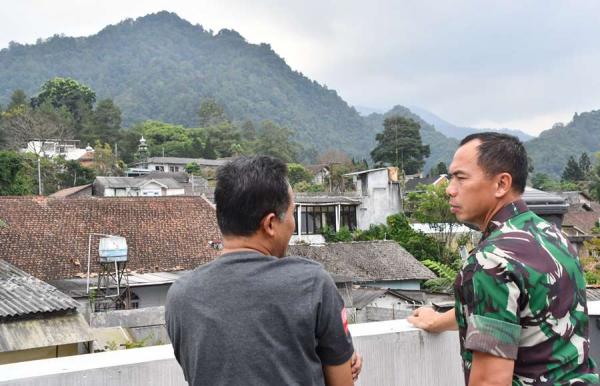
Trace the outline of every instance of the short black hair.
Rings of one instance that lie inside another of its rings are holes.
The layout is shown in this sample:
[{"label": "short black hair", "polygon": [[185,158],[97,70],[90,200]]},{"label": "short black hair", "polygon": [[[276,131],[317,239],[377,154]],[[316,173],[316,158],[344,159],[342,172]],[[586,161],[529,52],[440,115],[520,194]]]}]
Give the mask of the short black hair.
[{"label": "short black hair", "polygon": [[495,175],[505,172],[511,174],[513,187],[518,193],[523,193],[525,189],[528,173],[528,159],[526,150],[523,144],[517,137],[506,134],[495,132],[483,132],[473,134],[466,136],[460,143],[460,147],[465,144],[474,140],[480,140],[480,144],[478,147],[478,165],[489,175]]},{"label": "short black hair", "polygon": [[217,180],[215,192],[216,211],[218,224],[223,235],[246,236],[254,234],[258,229],[263,218],[270,213],[274,213],[282,220],[290,204],[289,185],[287,178],[287,166],[281,160],[267,156],[256,156],[254,157],[239,157],[220,167],[217,172]]}]

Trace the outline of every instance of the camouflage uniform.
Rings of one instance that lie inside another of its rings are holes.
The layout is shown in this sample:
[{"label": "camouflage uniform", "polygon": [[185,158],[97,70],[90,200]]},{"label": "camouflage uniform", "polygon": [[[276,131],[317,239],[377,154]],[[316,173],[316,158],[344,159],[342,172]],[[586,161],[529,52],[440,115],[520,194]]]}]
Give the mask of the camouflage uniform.
[{"label": "camouflage uniform", "polygon": [[588,356],[589,342],[587,309],[584,277],[575,251],[557,228],[537,216],[529,210],[523,201],[515,201],[498,212],[488,226],[479,245],[470,253],[455,283],[456,303],[456,316],[458,324],[465,376],[468,384],[473,351],[485,352],[496,356],[515,360],[512,386],[539,385],[583,385],[600,383],[594,363]]}]

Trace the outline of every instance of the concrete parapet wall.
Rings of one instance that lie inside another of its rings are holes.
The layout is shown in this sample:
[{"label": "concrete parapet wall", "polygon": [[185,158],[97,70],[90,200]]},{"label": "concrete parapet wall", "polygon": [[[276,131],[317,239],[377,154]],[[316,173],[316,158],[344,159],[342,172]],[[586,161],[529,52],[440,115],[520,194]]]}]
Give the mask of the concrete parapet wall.
[{"label": "concrete parapet wall", "polygon": [[[412,328],[403,320],[351,325],[351,329],[354,339],[356,350],[363,355],[365,364],[357,386],[391,386],[395,385],[428,386],[460,386],[464,384],[461,368],[457,333],[429,334],[417,329]],[[62,386],[66,385],[89,386],[146,386],[150,385],[171,386],[186,385],[182,372],[175,359],[170,345],[158,346],[19,363],[0,366],[0,385],[23,386]]]}]

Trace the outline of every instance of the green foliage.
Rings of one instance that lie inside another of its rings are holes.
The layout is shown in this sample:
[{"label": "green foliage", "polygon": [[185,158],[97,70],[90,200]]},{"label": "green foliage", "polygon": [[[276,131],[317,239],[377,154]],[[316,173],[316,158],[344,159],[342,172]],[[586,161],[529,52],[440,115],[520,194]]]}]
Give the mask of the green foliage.
[{"label": "green foliage", "polygon": [[348,227],[344,226],[341,227],[337,233],[335,229],[329,226],[325,226],[322,230],[322,234],[326,242],[330,243],[337,242],[348,242],[353,240],[353,236],[351,232]]},{"label": "green foliage", "polygon": [[436,177],[443,174],[448,174],[448,170],[445,162],[439,162],[438,164],[430,169],[429,174],[430,177]]},{"label": "green foliage", "polygon": [[371,224],[368,229],[363,231],[359,230],[355,231],[354,240],[357,241],[364,241],[383,240],[387,239],[387,235],[388,229],[384,224]]},{"label": "green foliage", "polygon": [[532,187],[545,191],[571,191],[580,190],[580,187],[575,182],[567,181],[558,181],[554,179],[550,176],[544,173],[537,173],[532,176],[531,181]]},{"label": "green foliage", "polygon": [[10,102],[7,107],[7,111],[9,110],[13,110],[20,107],[28,105],[28,102],[27,97],[24,91],[20,89],[16,89],[11,95],[10,100]]},{"label": "green foliage", "polygon": [[400,116],[394,116],[385,119],[383,124],[384,128],[383,132],[376,135],[377,146],[371,152],[371,156],[374,161],[379,163],[392,165],[400,168],[407,174],[413,174],[420,171],[425,163],[424,159],[430,155],[430,150],[428,145],[423,145],[421,141],[420,130],[420,125],[412,119],[408,119]]},{"label": "green foliage", "polygon": [[27,195],[33,192],[35,183],[32,178],[32,168],[26,161],[23,156],[15,152],[9,151],[0,151],[0,196],[13,195]]},{"label": "green foliage", "polygon": [[295,186],[300,182],[304,182],[310,184],[312,180],[312,175],[309,170],[306,169],[303,165],[296,163],[290,163],[287,165],[288,171],[288,178],[290,185]]},{"label": "green foliage", "polygon": [[215,100],[211,98],[207,98],[201,103],[199,111],[198,110],[199,121],[198,123],[200,127],[208,127],[226,122],[230,122],[222,106],[215,101]]},{"label": "green foliage", "polygon": [[457,269],[448,264],[441,263],[441,262],[428,259],[421,261],[426,267],[430,269],[434,272],[441,278],[453,281],[455,280],[458,273]]},{"label": "green foliage", "polygon": [[566,125],[560,124],[554,125],[552,129],[542,132],[539,136],[525,143],[525,147],[535,166],[536,171],[546,173],[556,178],[560,176],[568,162],[569,156],[578,155],[583,152],[594,153],[600,150],[599,146],[600,142],[600,110],[592,111],[574,115],[573,120]]},{"label": "green foliage", "polygon": [[385,118],[396,116],[400,116],[408,119],[412,119],[420,125],[420,133],[423,144],[429,145],[430,149],[430,156],[427,158],[423,169],[426,170],[431,168],[440,162],[444,162],[448,165],[452,159],[455,151],[458,147],[458,140],[454,138],[449,138],[440,133],[431,125],[405,107],[399,105],[394,107],[384,115],[380,114],[372,114],[364,118],[364,120],[369,132],[380,132]]},{"label": "green foliage", "polygon": [[570,156],[565,167],[561,176],[561,180],[565,182],[573,182],[582,181],[584,178],[584,174],[580,167],[578,163],[573,156]]},{"label": "green foliage", "polygon": [[209,97],[221,104],[229,117],[234,122],[271,120],[293,130],[293,140],[303,144],[311,144],[319,151],[332,146],[346,149],[350,154],[364,156],[373,146],[374,132],[366,132],[361,116],[335,92],[295,71],[267,44],[249,44],[237,32],[225,30],[215,33],[181,19],[173,13],[161,12],[107,27],[94,36],[79,38],[55,36],[33,45],[12,45],[0,54],[0,104],[6,105],[11,91],[20,88],[33,95],[40,85],[51,76],[65,76],[85,82],[94,88],[99,99],[111,97],[122,110],[124,127],[146,120],[159,120],[189,127],[197,126],[199,105]]},{"label": "green foliage", "polygon": [[301,181],[293,185],[293,190],[296,192],[323,192],[325,191],[325,187],[323,185],[319,184],[313,184],[309,182],[303,181]]},{"label": "green foliage", "polygon": [[111,99],[105,99],[100,101],[99,101],[94,110],[92,111],[84,125],[83,132],[79,135],[79,139],[84,143],[94,143],[96,140],[104,143],[113,143],[119,139],[119,133],[121,125],[121,110],[114,103]]},{"label": "green foliage", "polygon": [[31,105],[36,108],[46,103],[48,103],[57,109],[64,108],[70,113],[74,120],[76,132],[79,132],[82,128],[84,120],[88,117],[92,110],[93,105],[96,99],[96,94],[87,86],[82,84],[71,78],[64,78],[56,77],[45,82],[41,87],[40,93],[36,97],[32,98]]},{"label": "green foliage", "polygon": [[201,168],[199,164],[195,162],[191,162],[193,163],[188,163],[185,167],[185,171],[189,174],[198,176],[201,175]]},{"label": "green foliage", "polygon": [[599,285],[600,283],[600,272],[598,271],[586,271],[584,272],[586,283],[589,285]]},{"label": "green foliage", "polygon": [[255,150],[256,154],[265,155],[269,155],[280,159],[285,162],[295,162],[297,158],[300,149],[299,145],[291,139],[293,132],[289,129],[279,126],[271,121],[264,121],[258,135],[258,141]]},{"label": "green foliage", "polygon": [[446,193],[447,183],[436,186],[431,184],[427,185],[419,185],[416,192],[410,192],[407,199],[407,203],[410,208],[411,215],[417,222],[435,225],[442,223],[456,224],[456,218],[452,212],[449,203],[449,197]]}]

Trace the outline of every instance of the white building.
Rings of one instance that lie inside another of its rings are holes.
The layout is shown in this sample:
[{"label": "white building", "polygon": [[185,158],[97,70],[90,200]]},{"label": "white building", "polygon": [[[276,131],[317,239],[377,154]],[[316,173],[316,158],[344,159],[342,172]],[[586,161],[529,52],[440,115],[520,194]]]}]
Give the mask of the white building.
[{"label": "white building", "polygon": [[140,196],[150,197],[157,196],[168,196],[185,195],[185,188],[178,182],[171,178],[141,179],[130,177],[97,177],[93,184],[93,195],[107,197],[117,197]]}]

